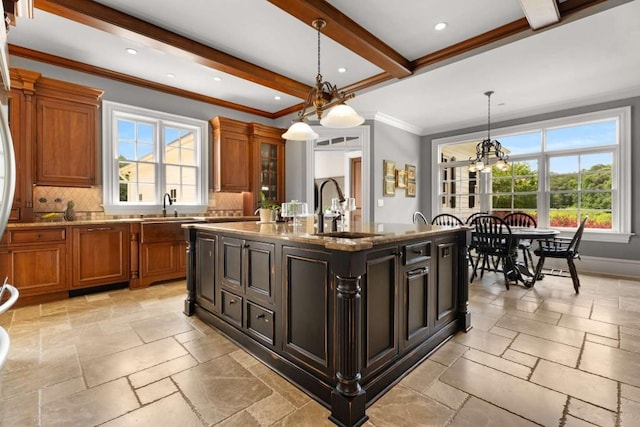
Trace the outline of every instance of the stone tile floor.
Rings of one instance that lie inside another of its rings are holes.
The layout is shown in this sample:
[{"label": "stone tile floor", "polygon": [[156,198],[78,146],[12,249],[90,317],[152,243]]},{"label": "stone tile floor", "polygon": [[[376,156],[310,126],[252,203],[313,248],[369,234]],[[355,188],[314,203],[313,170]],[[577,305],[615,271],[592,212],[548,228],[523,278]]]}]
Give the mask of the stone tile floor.
[{"label": "stone tile floor", "polygon": [[[0,316],[0,324],[7,329],[12,340],[9,358],[0,376],[0,425],[5,426],[287,426],[330,426],[327,410],[198,319],[182,315],[185,282],[155,285],[145,290],[121,290],[78,297],[63,301],[16,309]],[[570,279],[548,276],[531,290],[514,285],[507,292],[498,275],[489,274],[469,287],[473,329],[468,333],[459,333],[368,409],[368,426],[535,426],[639,426],[640,422],[640,282],[582,275],[581,295],[574,295]]]}]

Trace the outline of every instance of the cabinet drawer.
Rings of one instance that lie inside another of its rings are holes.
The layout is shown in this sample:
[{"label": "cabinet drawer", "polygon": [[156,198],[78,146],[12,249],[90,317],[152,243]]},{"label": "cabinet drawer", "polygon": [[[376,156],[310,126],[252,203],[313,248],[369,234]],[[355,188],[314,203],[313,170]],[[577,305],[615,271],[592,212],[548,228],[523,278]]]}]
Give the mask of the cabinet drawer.
[{"label": "cabinet drawer", "polygon": [[404,263],[406,265],[411,265],[417,263],[422,262],[430,258],[431,254],[431,242],[426,241],[407,245],[403,247]]},{"label": "cabinet drawer", "polygon": [[247,321],[246,326],[249,332],[253,335],[271,345],[275,345],[274,336],[274,312],[259,306],[249,301],[246,303],[247,317]]},{"label": "cabinet drawer", "polygon": [[243,298],[221,289],[222,311],[222,315],[226,318],[232,323],[240,327],[242,326],[242,306]]},{"label": "cabinet drawer", "polygon": [[9,243],[12,244],[35,243],[46,242],[60,242],[66,240],[66,228],[50,228],[52,229],[24,230],[12,230],[9,234]]}]

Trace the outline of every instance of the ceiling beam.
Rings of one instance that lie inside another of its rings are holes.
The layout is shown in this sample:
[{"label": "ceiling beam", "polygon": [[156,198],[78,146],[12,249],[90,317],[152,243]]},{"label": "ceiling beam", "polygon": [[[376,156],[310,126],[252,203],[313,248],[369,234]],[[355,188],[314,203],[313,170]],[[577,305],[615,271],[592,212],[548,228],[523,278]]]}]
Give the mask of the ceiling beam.
[{"label": "ceiling beam", "polygon": [[139,78],[99,67],[49,54],[10,44],[8,54],[77,71],[153,90],[214,105],[271,119],[278,118],[273,114],[265,111],[201,94]]},{"label": "ceiling beam", "polygon": [[328,24],[321,32],[371,63],[377,66],[395,78],[402,78],[411,75],[413,71],[410,61],[334,7],[326,1],[322,0],[269,0],[269,2],[311,26],[313,20],[320,18],[324,19]]},{"label": "ceiling beam", "polygon": [[35,0],[35,7],[45,11],[82,24],[87,25],[159,50],[235,76],[301,99],[306,99],[311,87],[198,42],[179,35],[142,20],[95,2],[84,0]]}]

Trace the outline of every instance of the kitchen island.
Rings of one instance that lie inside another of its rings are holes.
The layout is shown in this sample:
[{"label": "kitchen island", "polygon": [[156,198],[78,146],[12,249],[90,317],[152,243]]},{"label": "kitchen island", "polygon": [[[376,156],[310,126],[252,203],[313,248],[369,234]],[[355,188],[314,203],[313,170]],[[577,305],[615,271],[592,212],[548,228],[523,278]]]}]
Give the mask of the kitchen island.
[{"label": "kitchen island", "polygon": [[221,331],[330,409],[330,419],[338,425],[355,426],[363,424],[367,419],[365,409],[422,360],[459,330],[469,330],[466,246],[468,228],[405,224],[374,224],[347,232],[312,234],[287,224],[261,224],[253,222],[211,224],[185,224],[188,245],[186,315],[195,315]]}]

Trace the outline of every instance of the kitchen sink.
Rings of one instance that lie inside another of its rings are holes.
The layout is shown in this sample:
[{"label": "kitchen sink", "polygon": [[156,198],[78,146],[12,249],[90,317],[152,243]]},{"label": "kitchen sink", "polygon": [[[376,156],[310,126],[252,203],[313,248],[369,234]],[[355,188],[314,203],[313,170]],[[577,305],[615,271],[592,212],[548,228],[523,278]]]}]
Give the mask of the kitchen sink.
[{"label": "kitchen sink", "polygon": [[371,233],[363,232],[341,231],[334,232],[329,232],[315,233],[315,235],[323,237],[331,237],[338,238],[355,239],[373,237],[380,236],[380,234]]}]

